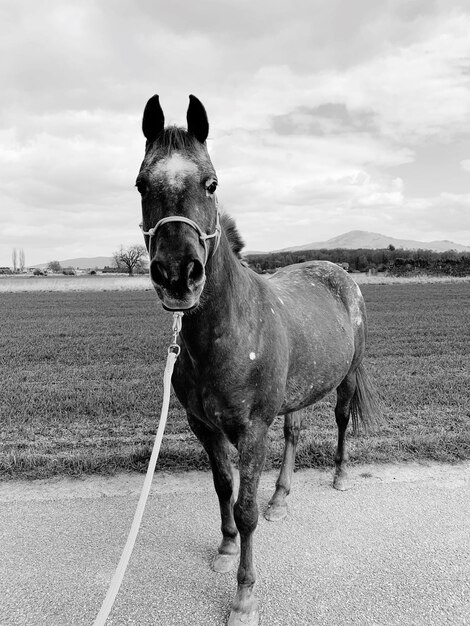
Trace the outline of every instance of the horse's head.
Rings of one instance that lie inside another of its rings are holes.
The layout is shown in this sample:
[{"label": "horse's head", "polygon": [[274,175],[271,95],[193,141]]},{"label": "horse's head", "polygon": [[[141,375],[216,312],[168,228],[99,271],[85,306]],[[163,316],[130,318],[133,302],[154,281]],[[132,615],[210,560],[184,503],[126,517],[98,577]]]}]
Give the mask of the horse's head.
[{"label": "horse's head", "polygon": [[144,135],[147,139],[145,157],[140,169],[136,184],[142,198],[143,230],[150,259],[150,274],[155,289],[165,308],[172,310],[186,310],[197,306],[206,280],[205,266],[208,260],[216,251],[220,236],[219,214],[215,194],[217,178],[205,144],[209,128],[206,112],[200,101],[191,95],[187,115],[188,131],[175,127],[164,127],[164,115],[156,94],[148,102],[144,111],[142,126]]}]

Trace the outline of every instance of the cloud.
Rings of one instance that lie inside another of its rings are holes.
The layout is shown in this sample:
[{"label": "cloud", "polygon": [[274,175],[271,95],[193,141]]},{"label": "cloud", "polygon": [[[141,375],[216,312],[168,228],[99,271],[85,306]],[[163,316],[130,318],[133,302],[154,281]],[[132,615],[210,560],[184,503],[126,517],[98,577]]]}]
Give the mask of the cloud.
[{"label": "cloud", "polygon": [[[269,117],[292,115],[293,111],[314,110],[326,106],[341,108],[351,117],[367,114],[373,121],[378,133],[394,140],[411,144],[435,133],[455,136],[468,118],[470,107],[470,41],[467,35],[470,27],[470,15],[451,14],[435,23],[424,39],[403,48],[393,48],[386,53],[374,56],[360,63],[342,70],[335,68],[313,73],[299,72],[286,64],[260,68],[245,86],[240,98],[242,106],[235,118],[235,124],[241,123],[240,117],[251,122],[252,127],[266,126]],[[255,105],[251,117],[244,102]]]},{"label": "cloud", "polygon": [[[133,187],[143,150],[143,143],[138,125],[127,116],[116,115],[110,118],[102,112],[85,112],[65,111],[56,115],[28,118],[28,123],[16,131],[12,130],[1,133],[0,152],[0,202],[3,209],[0,218],[0,250],[5,250],[5,257],[9,254],[8,248],[16,246],[29,250],[29,263],[45,261],[54,249],[56,258],[62,250],[66,256],[82,256],[84,247],[96,254],[109,253],[122,241],[140,241],[140,235],[136,227],[139,220],[139,200]],[[134,137],[129,137],[129,126],[134,126]]]},{"label": "cloud", "polygon": [[[122,243],[137,243],[140,206],[133,184],[144,150],[139,121],[147,98],[159,92],[168,123],[184,123],[189,93],[196,93],[207,107],[210,123],[209,148],[220,178],[220,199],[237,220],[249,247],[267,249],[333,236],[348,229],[359,228],[418,238],[420,230],[448,239],[469,237],[465,217],[469,197],[461,193],[469,163],[467,151],[452,159],[452,146],[469,137],[470,91],[470,13],[464,1],[385,0],[380,4],[369,0],[341,1],[300,0],[293,5],[242,0],[211,0],[195,4],[176,0],[163,6],[155,1],[107,0],[95,2],[9,0],[0,6],[0,73],[3,97],[0,112],[0,204],[7,208],[0,216],[0,265],[9,262],[11,247],[24,247],[31,262],[85,254],[108,254]],[[421,165],[427,153],[429,171],[438,173],[426,193],[427,170]],[[439,145],[448,144],[445,167],[439,167]],[[411,182],[420,174],[423,181],[418,193]]]}]

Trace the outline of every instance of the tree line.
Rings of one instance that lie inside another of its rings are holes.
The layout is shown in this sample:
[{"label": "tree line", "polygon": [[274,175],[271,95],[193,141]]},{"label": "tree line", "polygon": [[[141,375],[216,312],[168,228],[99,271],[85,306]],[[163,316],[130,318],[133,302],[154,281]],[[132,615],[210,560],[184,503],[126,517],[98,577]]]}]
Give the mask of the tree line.
[{"label": "tree line", "polygon": [[313,260],[324,260],[339,264],[349,272],[365,272],[370,270],[381,272],[387,271],[393,274],[400,275],[416,272],[433,274],[464,275],[470,275],[470,253],[459,253],[455,251],[437,252],[423,249],[413,250],[397,249],[392,245],[385,249],[327,249],[275,252],[271,253],[247,255],[246,259],[251,268],[260,273],[271,273],[282,267],[293,264]]}]

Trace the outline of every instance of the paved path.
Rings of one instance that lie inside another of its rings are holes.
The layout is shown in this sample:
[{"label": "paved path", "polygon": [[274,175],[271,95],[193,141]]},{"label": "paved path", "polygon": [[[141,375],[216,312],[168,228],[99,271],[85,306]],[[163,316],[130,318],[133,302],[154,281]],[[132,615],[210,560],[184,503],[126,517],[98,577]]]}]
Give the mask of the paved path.
[{"label": "paved path", "polygon": [[[301,471],[295,474],[288,519],[276,524],[261,520],[256,534],[257,591],[261,604],[261,626],[318,625],[436,626],[470,624],[470,464],[455,466],[401,466],[361,467],[353,469],[353,490],[341,493],[331,489],[331,472]],[[109,479],[66,480],[0,484],[0,626],[37,626],[92,625],[130,528],[143,476],[123,475]],[[192,473],[174,476],[159,473],[156,477],[134,555],[108,624],[148,626],[219,626],[225,623],[235,587],[235,574],[217,575],[208,568],[219,539],[218,507],[209,474]],[[276,475],[264,474],[260,491],[260,505],[266,506]]]}]

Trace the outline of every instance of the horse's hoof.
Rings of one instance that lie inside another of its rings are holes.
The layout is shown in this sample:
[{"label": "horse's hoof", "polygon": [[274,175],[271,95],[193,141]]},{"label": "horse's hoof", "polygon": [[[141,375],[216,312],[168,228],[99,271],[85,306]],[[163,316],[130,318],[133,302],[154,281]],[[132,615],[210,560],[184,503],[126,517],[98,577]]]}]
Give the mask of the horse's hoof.
[{"label": "horse's hoof", "polygon": [[253,585],[246,587],[239,585],[236,596],[232,605],[232,609],[229,617],[228,626],[258,626],[259,622],[259,603],[253,591]]},{"label": "horse's hoof", "polygon": [[349,480],[347,476],[341,475],[335,475],[333,483],[333,487],[337,490],[341,491],[345,491],[351,488],[351,485]]},{"label": "horse's hoof", "polygon": [[273,522],[277,522],[283,520],[287,515],[288,509],[286,503],[278,504],[272,503],[274,504],[269,504],[265,512],[264,516],[267,521]]},{"label": "horse's hoof", "polygon": [[214,559],[212,564],[212,568],[215,572],[220,573],[227,573],[233,570],[237,564],[238,560],[238,552],[234,554],[218,554]]},{"label": "horse's hoof", "polygon": [[233,610],[231,611],[228,623],[228,626],[259,626],[259,612],[257,602],[255,606],[251,611],[247,612],[241,612]]}]

